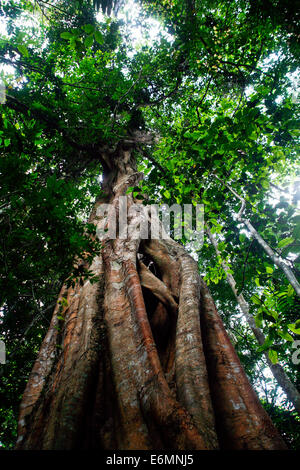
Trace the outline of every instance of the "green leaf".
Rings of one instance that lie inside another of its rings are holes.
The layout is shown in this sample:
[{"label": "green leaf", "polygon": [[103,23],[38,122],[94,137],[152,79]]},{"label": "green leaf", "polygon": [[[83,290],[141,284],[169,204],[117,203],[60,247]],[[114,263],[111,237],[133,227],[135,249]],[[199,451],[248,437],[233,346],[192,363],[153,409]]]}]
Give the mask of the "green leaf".
[{"label": "green leaf", "polygon": [[18,45],[17,47],[20,53],[25,57],[29,57],[29,53],[27,47],[25,45],[21,44],[22,45]]},{"label": "green leaf", "polygon": [[278,362],[278,355],[276,351],[272,349],[270,349],[269,348],[268,355],[272,363],[273,364],[279,363]]},{"label": "green leaf", "polygon": [[300,328],[298,327],[298,323],[299,319],[295,324],[288,324],[288,328],[294,333],[300,335]]},{"label": "green leaf", "polygon": [[294,296],[295,292],[293,287],[291,286],[293,285],[289,285],[287,291],[287,296],[290,297]]},{"label": "green leaf", "polygon": [[250,300],[257,305],[260,305],[261,303],[260,299],[255,295],[253,295]]},{"label": "green leaf", "polygon": [[210,223],[216,226],[218,226],[219,225],[216,219],[211,218],[210,221]]},{"label": "green leaf", "polygon": [[263,180],[262,179],[261,184],[264,189],[268,189],[269,187],[269,182],[267,180]]},{"label": "green leaf", "polygon": [[271,334],[269,334],[266,338],[264,344],[259,347],[258,350],[261,352],[266,350],[272,347],[273,342],[274,342],[271,336]]},{"label": "green leaf", "polygon": [[280,249],[285,247],[294,242],[294,239],[290,237],[288,237],[282,240],[278,243],[278,248]]},{"label": "green leaf", "polygon": [[74,34],[73,34],[69,32],[64,32],[60,34],[60,37],[63,39],[70,39],[74,38]]},{"label": "green leaf", "polygon": [[262,326],[263,316],[262,311],[259,311],[255,316],[255,321],[256,327],[261,328]]},{"label": "green leaf", "polygon": [[83,25],[82,28],[87,34],[90,34],[94,32],[95,28],[95,26],[91,24],[85,24],[87,25]]},{"label": "green leaf", "polygon": [[87,36],[84,42],[84,43],[86,47],[86,48],[90,48],[92,45],[94,41],[94,39],[93,35],[89,35],[91,36]]},{"label": "green leaf", "polygon": [[16,41],[19,42],[23,42],[24,38],[26,35],[26,33],[25,32],[21,32],[21,31],[17,34]]},{"label": "green leaf", "polygon": [[104,40],[103,36],[101,32],[96,30],[94,33],[95,39],[100,45],[103,44]]},{"label": "green leaf", "polygon": [[272,274],[274,271],[274,269],[268,266],[266,267],[266,271],[268,274]]},{"label": "green leaf", "polygon": [[293,342],[294,340],[294,339],[288,332],[278,331],[278,335],[284,339],[288,341],[289,341]]},{"label": "green leaf", "polygon": [[67,298],[63,297],[62,298],[60,302],[60,303],[63,307],[67,307],[68,305],[68,303]]},{"label": "green leaf", "polygon": [[167,190],[165,191],[164,191],[163,195],[168,199],[172,198],[171,197],[171,195],[169,191]]}]

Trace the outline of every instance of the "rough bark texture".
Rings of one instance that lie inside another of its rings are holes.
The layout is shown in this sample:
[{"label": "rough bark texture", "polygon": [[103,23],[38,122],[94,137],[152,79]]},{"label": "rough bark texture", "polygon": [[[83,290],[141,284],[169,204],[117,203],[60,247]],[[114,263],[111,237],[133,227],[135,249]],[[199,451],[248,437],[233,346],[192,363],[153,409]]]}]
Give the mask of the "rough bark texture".
[{"label": "rough bark texture", "polygon": [[[150,215],[131,213],[128,220],[130,230],[127,238],[105,239],[101,255],[94,258],[91,268],[101,280],[93,285],[88,281],[82,286],[62,290],[51,324],[28,382],[21,405],[17,449],[169,449],[195,450],[230,449],[284,449],[285,445],[262,407],[250,385],[226,333],[207,288],[199,277],[197,264],[185,251],[183,247],[170,239],[135,239],[130,231],[142,224],[148,224]],[[107,194],[105,202],[110,202],[118,210],[118,198],[139,179],[130,148],[125,149],[119,146],[107,164],[103,186]],[[97,216],[97,208],[104,199],[96,204],[90,220],[101,227],[110,223],[111,213],[104,219]],[[128,208],[134,203],[132,196],[128,194]],[[65,317],[63,322],[57,318],[58,312]]]},{"label": "rough bark texture", "polygon": [[[236,282],[229,270],[229,266],[222,260],[222,266],[226,274],[226,279],[231,288],[241,310],[247,322],[260,346],[264,344],[266,339],[264,334],[260,328],[256,326],[254,317],[251,315],[249,305],[242,293],[239,294],[236,287]],[[291,381],[280,364],[273,364],[268,355],[268,351],[264,351],[263,353],[269,367],[278,383],[286,394],[288,398],[293,404],[300,416],[300,393]],[[206,226],[206,231],[211,242],[215,249],[217,255],[222,259],[221,253],[219,251],[217,242],[207,225]]]}]

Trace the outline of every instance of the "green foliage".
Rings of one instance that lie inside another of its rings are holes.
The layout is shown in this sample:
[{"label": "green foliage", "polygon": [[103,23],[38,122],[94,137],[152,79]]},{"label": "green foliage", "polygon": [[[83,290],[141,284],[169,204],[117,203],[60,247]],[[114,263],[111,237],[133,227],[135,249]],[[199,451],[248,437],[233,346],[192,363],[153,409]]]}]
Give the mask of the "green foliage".
[{"label": "green foliage", "polygon": [[273,422],[276,426],[288,445],[291,450],[298,450],[300,447],[300,424],[299,417],[294,413],[292,413],[281,407],[275,406],[264,401],[262,403],[264,407],[270,416]]}]

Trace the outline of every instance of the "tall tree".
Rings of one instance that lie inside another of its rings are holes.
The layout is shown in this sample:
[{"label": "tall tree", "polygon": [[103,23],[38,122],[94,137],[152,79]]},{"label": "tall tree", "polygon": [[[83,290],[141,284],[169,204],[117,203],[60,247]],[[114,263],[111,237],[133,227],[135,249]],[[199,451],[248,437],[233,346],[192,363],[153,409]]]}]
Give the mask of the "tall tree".
[{"label": "tall tree", "polygon": [[[242,312],[256,339],[261,346],[265,344],[266,339],[262,331],[256,324],[254,318],[251,314],[249,305],[241,292],[239,295],[236,287],[237,284],[234,278],[230,272],[229,266],[222,260],[222,266],[226,274],[226,279],[229,284]],[[299,414],[300,406],[300,395],[298,391],[284,371],[280,364],[273,364],[266,350],[264,352],[267,362],[275,378],[288,396],[298,412]],[[215,249],[217,256],[222,259],[221,254],[219,250],[217,241],[209,228],[206,224],[205,229],[210,240]]]},{"label": "tall tree", "polygon": [[[99,24],[89,1],[68,2],[58,1],[41,8],[42,18],[32,39],[29,27],[23,31],[9,23],[8,36],[1,44],[2,62],[14,67],[20,83],[13,77],[6,96],[4,152],[9,152],[17,162],[29,159],[30,163],[24,174],[36,173],[43,189],[51,186],[57,200],[64,190],[58,181],[80,182],[79,188],[101,168],[101,189],[88,221],[87,229],[71,254],[77,255],[73,271],[62,287],[52,318],[24,392],[20,410],[17,449],[69,449],[78,448],[133,449],[284,449],[285,445],[254,392],[231,344],[206,284],[200,277],[197,264],[180,243],[167,236],[157,239],[150,230],[162,224],[150,207],[155,198],[170,200],[177,186],[180,203],[187,196],[197,202],[196,185],[201,175],[221,166],[222,152],[232,140],[223,138],[230,130],[240,136],[245,128],[251,111],[252,121],[256,119],[259,106],[253,101],[238,114],[236,95],[228,97],[227,106],[220,96],[232,86],[243,97],[246,84],[255,84],[261,94],[259,104],[275,85],[257,64],[268,55],[276,37],[284,34],[287,26],[282,17],[274,18],[242,5],[223,2],[217,10],[204,3],[201,8],[194,2],[144,2],[148,9],[163,18],[173,39],[162,38],[150,47],[143,47],[135,54],[120,33],[130,34],[119,22],[106,18]],[[120,205],[126,195],[128,233],[111,236],[111,230],[122,209]],[[17,18],[36,5],[21,1],[11,3],[11,11],[4,11],[18,26]],[[270,150],[261,145],[260,154],[266,154],[263,164],[254,159],[248,169],[254,173],[259,168],[265,178]],[[225,114],[212,117],[213,100],[221,100],[222,110],[231,109],[238,117],[236,122]],[[291,53],[282,71],[275,63],[274,72],[283,89],[287,69],[295,64]],[[40,197],[27,208],[25,194],[15,199],[10,195],[15,209],[25,202],[25,214],[41,204]],[[274,116],[265,113],[260,121],[262,143]],[[149,160],[150,175],[141,187],[143,161]],[[243,172],[246,164],[244,149],[236,148]],[[60,231],[71,232],[68,220],[60,220]],[[149,228],[149,237],[136,236],[140,227]],[[49,238],[42,237],[43,247],[60,235],[51,233]],[[204,105],[211,110],[203,114],[206,124],[202,123],[199,109]],[[183,116],[189,99],[193,104],[190,115]],[[185,167],[182,180],[172,166]],[[184,194],[185,176],[193,186]],[[274,165],[281,160],[278,152],[271,161]],[[226,172],[234,163],[235,155],[226,165]],[[257,38],[248,34],[256,26]],[[253,128],[245,136],[253,141]],[[165,155],[172,146],[174,158]],[[177,132],[180,136],[176,149],[174,144]],[[106,12],[111,2],[102,2]],[[186,149],[195,153],[189,160]],[[58,214],[52,207],[49,218]],[[102,232],[100,248],[96,237]],[[101,210],[109,203],[107,215]],[[36,224],[30,220],[31,234]],[[222,167],[217,174],[224,178]],[[209,134],[200,142],[207,129]]]}]

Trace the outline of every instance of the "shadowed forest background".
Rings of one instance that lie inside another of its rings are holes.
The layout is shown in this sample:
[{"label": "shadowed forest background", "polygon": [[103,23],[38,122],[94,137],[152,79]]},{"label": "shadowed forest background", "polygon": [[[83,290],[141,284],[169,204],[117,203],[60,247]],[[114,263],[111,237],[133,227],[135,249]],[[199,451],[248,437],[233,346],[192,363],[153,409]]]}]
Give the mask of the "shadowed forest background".
[{"label": "shadowed forest background", "polygon": [[[299,287],[300,264],[300,185],[298,148],[299,142],[299,13],[293,3],[286,0],[199,1],[195,0],[67,1],[3,0],[0,4],[0,76],[3,84],[0,93],[0,231],[0,280],[1,284],[0,337],[6,345],[6,363],[0,365],[0,447],[11,450],[16,445],[18,417],[22,396],[45,335],[50,330],[56,334],[50,355],[54,362],[42,380],[57,384],[51,372],[60,362],[69,345],[67,319],[72,317],[72,295],[94,299],[102,290],[106,313],[116,298],[113,289],[114,282],[124,283],[126,293],[137,286],[126,286],[126,276],[117,281],[112,267],[124,254],[139,259],[135,266],[160,361],[172,393],[184,401],[178,390],[186,388],[184,370],[186,359],[177,358],[177,384],[173,385],[172,371],[175,354],[176,319],[181,297],[193,291],[184,285],[186,250],[195,261],[190,269],[201,276],[208,286],[231,342],[260,401],[290,449],[300,449],[300,351]],[[117,193],[144,204],[203,204],[205,213],[205,238],[201,249],[183,236],[176,245],[154,247],[143,243],[134,250],[117,247],[104,248],[96,236],[95,206],[102,202],[115,201]],[[108,317],[95,329],[94,347],[115,351],[115,337],[109,334]],[[120,439],[117,431],[107,430],[111,415],[87,426],[91,429],[102,427],[101,442],[108,447]],[[44,419],[46,403],[39,412],[40,395],[35,404],[36,416]],[[180,265],[181,281],[171,276]],[[86,364],[79,365],[80,354],[75,361],[84,376]],[[45,448],[51,445],[50,432],[44,439]],[[132,436],[132,442],[142,447],[145,443]],[[36,445],[33,425],[30,445]],[[112,412],[116,422],[123,422],[118,413]],[[59,405],[53,402],[54,412],[61,413]],[[99,360],[88,356],[89,365]],[[61,385],[63,400],[68,393]],[[107,393],[112,385],[106,377]],[[202,297],[206,298],[205,287],[201,286]],[[167,442],[164,434],[157,442]],[[218,440],[223,439],[217,425]],[[101,270],[96,261],[102,257]],[[166,267],[164,259],[173,263]]]}]

